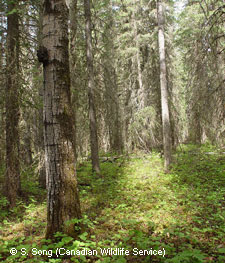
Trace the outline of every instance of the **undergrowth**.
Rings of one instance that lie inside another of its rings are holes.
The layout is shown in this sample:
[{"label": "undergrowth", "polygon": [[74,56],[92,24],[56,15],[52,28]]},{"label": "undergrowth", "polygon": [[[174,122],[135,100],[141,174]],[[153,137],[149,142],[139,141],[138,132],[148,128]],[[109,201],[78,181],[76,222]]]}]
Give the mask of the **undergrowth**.
[{"label": "undergrowth", "polygon": [[[92,174],[90,162],[85,162],[79,165],[77,170],[83,218],[81,222],[85,230],[76,240],[61,233],[56,233],[55,242],[44,238],[46,223],[46,214],[45,191],[39,189],[32,169],[25,171],[23,175],[23,184],[24,197],[18,202],[18,206],[12,210],[7,210],[7,201],[4,197],[0,197],[0,261],[5,262],[86,262],[115,262],[119,263],[128,262],[153,262],[178,263],[225,262],[225,155],[214,147],[207,145],[200,147],[192,145],[184,145],[179,148],[174,156],[174,164],[169,174],[163,172],[163,161],[157,153],[132,155],[125,159],[121,157],[110,162],[106,161],[101,164],[101,177]],[[108,248],[123,251],[122,255],[111,255],[106,255],[103,250]],[[70,255],[71,250],[78,253],[85,250],[90,251],[83,255]],[[16,248],[18,254],[10,255],[10,248]],[[59,247],[64,255],[57,257],[56,254]],[[164,252],[156,255],[152,255],[153,251]]]}]

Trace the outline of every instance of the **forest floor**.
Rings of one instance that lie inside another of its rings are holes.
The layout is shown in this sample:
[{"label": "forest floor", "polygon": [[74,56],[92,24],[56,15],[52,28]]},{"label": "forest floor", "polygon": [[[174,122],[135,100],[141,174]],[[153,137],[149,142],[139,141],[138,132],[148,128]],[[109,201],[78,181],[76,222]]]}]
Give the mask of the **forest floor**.
[{"label": "forest floor", "polygon": [[[0,195],[0,262],[92,262],[105,263],[109,262],[120,263],[131,262],[135,263],[142,262],[189,263],[214,262],[225,263],[225,154],[220,150],[208,145],[199,147],[192,145],[183,145],[174,155],[174,164],[169,173],[163,173],[163,162],[158,153],[129,155],[129,158],[121,157],[112,162],[106,161],[101,164],[102,176],[92,175],[90,162],[80,163],[77,169],[83,218],[81,222],[84,227],[84,232],[75,240],[60,233],[56,233],[56,241],[46,240],[44,236],[46,224],[46,193],[37,186],[37,173],[33,167],[23,171],[22,182],[24,197],[12,211],[6,211],[7,203],[5,198]],[[63,256],[57,258],[54,253],[57,248],[66,248],[61,252],[69,254],[74,250],[81,254],[84,248],[89,249],[89,255]],[[108,255],[104,254],[103,248],[119,248],[113,252],[121,255]],[[10,248],[16,248],[18,254],[10,255]],[[96,250],[98,255],[91,255]]]}]

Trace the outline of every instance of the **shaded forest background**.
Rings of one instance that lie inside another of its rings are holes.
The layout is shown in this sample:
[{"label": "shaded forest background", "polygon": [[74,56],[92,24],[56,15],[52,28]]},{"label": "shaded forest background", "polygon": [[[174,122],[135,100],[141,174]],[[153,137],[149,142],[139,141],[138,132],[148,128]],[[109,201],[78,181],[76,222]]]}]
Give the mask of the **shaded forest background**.
[{"label": "shaded forest background", "polygon": [[[98,130],[99,148],[101,152],[133,151],[138,149],[146,151],[162,147],[162,140],[158,45],[157,38],[157,28],[156,1],[92,1],[92,30],[94,59],[95,91],[94,89]],[[223,74],[224,62],[223,1],[186,2],[182,9],[176,7],[181,1],[167,1],[165,8],[166,19],[165,28],[167,73],[170,107],[173,146],[186,142],[202,143],[208,141],[217,144],[222,144],[224,132],[224,78]],[[18,89],[20,148],[21,161],[30,165],[35,158],[42,158],[43,133],[42,122],[42,98],[43,80],[42,67],[37,60],[36,53],[41,41],[42,6],[39,1],[19,1],[18,12],[19,46]],[[90,151],[89,142],[87,83],[84,11],[82,1],[74,2],[70,10],[70,61],[72,104],[76,117],[76,149],[78,158],[87,156]],[[4,89],[6,81],[7,23],[7,3],[3,1],[1,5],[1,135],[0,161],[4,163],[5,149],[5,102],[8,93]]]}]

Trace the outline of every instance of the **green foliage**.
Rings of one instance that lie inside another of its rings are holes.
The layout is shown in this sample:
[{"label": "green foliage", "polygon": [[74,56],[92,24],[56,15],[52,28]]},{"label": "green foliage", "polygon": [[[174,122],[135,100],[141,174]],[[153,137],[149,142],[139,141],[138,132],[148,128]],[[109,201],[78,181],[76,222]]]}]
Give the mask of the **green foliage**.
[{"label": "green foliage", "polygon": [[179,253],[174,257],[171,259],[166,261],[166,262],[177,263],[199,263],[204,262],[205,257],[206,259],[206,254],[203,253],[199,250],[195,249],[193,250],[185,250]]},{"label": "green foliage", "polygon": [[8,213],[9,212],[5,209],[7,208],[9,203],[8,202],[7,198],[5,196],[1,196],[0,199],[0,221],[4,219],[3,218],[7,217]]},{"label": "green foliage", "polygon": [[[45,216],[45,203],[39,203],[35,196],[26,202],[18,204],[19,209],[12,210],[10,214],[14,216],[5,218],[0,227],[0,257],[3,262],[63,262],[65,256],[57,257],[45,255],[32,255],[32,249],[50,251],[54,254],[58,248],[62,247],[68,250],[82,251],[84,248],[88,251],[98,250],[98,255],[83,255],[69,256],[72,262],[80,263],[91,262],[144,262],[178,262],[186,263],[215,262],[224,263],[225,255],[224,245],[225,239],[224,219],[225,221],[224,198],[225,190],[224,155],[220,150],[207,143],[201,147],[193,145],[182,145],[177,151],[175,156],[176,162],[170,172],[166,174],[163,171],[163,161],[157,153],[133,155],[126,159],[122,158],[114,162],[102,162],[102,176],[92,175],[91,166],[88,162],[78,165],[78,175],[83,216],[80,220],[74,219],[72,222],[81,226],[81,232],[77,239],[67,236],[63,233],[56,233],[54,241],[43,239],[46,221]],[[134,256],[132,252],[134,248],[141,250],[165,250],[165,257],[159,256],[144,255]],[[108,255],[99,253],[103,248],[123,248],[129,251],[131,255]],[[20,252],[22,248],[26,249],[27,254],[8,255],[11,248],[15,248]],[[2,206],[6,205],[4,199],[2,199]]]},{"label": "green foliage", "polygon": [[37,168],[37,164],[33,164],[33,165],[28,167],[24,167],[24,169],[22,169],[21,176],[21,188],[24,195],[30,196],[30,198],[37,198],[35,199],[41,198],[43,201],[43,197],[46,193],[47,192],[39,187],[38,178]]},{"label": "green foliage", "polygon": [[174,36],[178,55],[181,58],[178,64],[182,71],[180,72],[182,76],[181,83],[187,87],[184,91],[185,95],[186,109],[188,129],[188,136],[189,142],[202,142],[206,140],[222,145],[224,144],[224,123],[223,118],[224,106],[224,94],[223,81],[223,71],[224,65],[223,61],[224,49],[224,28],[222,18],[222,9],[223,1],[210,1],[197,1],[186,5],[181,13],[177,22],[177,29]]},{"label": "green foliage", "polygon": [[12,11],[7,12],[7,16],[12,15],[18,12],[19,11],[15,8],[11,10]]}]

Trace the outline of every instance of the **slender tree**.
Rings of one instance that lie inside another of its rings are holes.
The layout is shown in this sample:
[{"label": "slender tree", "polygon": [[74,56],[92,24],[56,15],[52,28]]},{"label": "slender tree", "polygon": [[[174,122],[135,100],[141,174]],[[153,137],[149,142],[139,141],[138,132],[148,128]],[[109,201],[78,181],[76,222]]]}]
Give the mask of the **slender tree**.
[{"label": "slender tree", "polygon": [[[37,115],[37,136],[36,134],[38,147],[39,157],[39,184],[42,188],[46,189],[46,173],[44,151],[45,151],[44,146],[43,116],[43,85],[38,84],[38,99],[39,105]],[[41,46],[42,42],[43,24],[43,7],[42,3],[38,2],[37,4],[38,16],[37,25],[38,23],[37,36],[38,46]],[[40,63],[37,67],[38,68],[40,67]]]},{"label": "slender tree", "polygon": [[158,42],[159,48],[160,70],[160,76],[161,98],[162,119],[163,129],[163,142],[165,161],[165,168],[168,169],[171,162],[172,155],[171,152],[171,133],[170,118],[169,114],[168,97],[167,79],[166,62],[165,42],[164,29],[164,11],[163,4],[162,0],[158,0],[157,6],[158,28]]},{"label": "slender tree", "polygon": [[88,88],[89,108],[90,130],[91,153],[92,167],[93,171],[97,173],[101,172],[100,171],[99,159],[98,146],[97,125],[94,97],[95,83],[94,78],[93,57],[92,37],[91,22],[91,15],[90,0],[84,0],[84,7],[86,23],[85,29],[86,37],[86,51],[87,59],[88,81]]},{"label": "slender tree", "polygon": [[18,196],[20,192],[20,175],[19,152],[19,131],[18,127],[20,114],[19,111],[19,85],[18,81],[19,59],[19,28],[18,1],[8,1],[7,31],[7,63],[6,92],[5,96],[6,106],[6,192],[9,202],[12,207],[16,205],[16,201]]},{"label": "slender tree", "polygon": [[[4,89],[0,89],[0,146],[0,166],[5,160],[5,120],[4,116],[5,108],[4,106],[5,102],[5,91]],[[5,42],[5,38],[2,32],[0,34],[0,86],[3,87],[5,86],[5,77],[4,73],[6,69],[5,66],[5,58],[4,60],[5,55],[5,51],[4,47]],[[5,20],[3,16],[0,16],[0,26],[2,29],[5,24]],[[0,12],[4,12],[4,6],[3,6],[1,7],[0,8]]]},{"label": "slender tree", "polygon": [[141,64],[140,47],[140,43],[138,31],[138,22],[137,20],[138,12],[141,8],[139,3],[135,1],[134,3],[138,8],[136,14],[134,11],[132,17],[134,29],[134,36],[136,47],[136,55],[137,69],[138,77],[139,89],[138,93],[140,101],[139,105],[141,109],[145,107],[146,105],[146,98],[145,89],[143,84],[143,80]]},{"label": "slender tree", "polygon": [[76,218],[81,218],[80,206],[77,185],[75,166],[74,141],[74,128],[72,116],[70,86],[69,65],[68,42],[68,8],[65,0],[45,0],[43,12],[43,38],[42,45],[38,51],[38,60],[43,63],[44,73],[44,136],[47,182],[47,228],[46,237],[53,237],[54,233],[58,231],[62,231],[72,236],[76,236],[76,232],[73,223],[66,224],[66,221]]},{"label": "slender tree", "polygon": [[71,83],[72,97],[71,102],[72,100],[72,105],[74,120],[75,134],[74,138],[75,146],[74,150],[75,152],[75,157],[77,161],[77,105],[78,100],[77,83],[77,75],[75,74],[76,70],[76,64],[77,60],[76,53],[77,44],[76,46],[77,34],[77,11],[78,13],[77,4],[77,0],[71,0],[69,8],[70,24],[70,63],[71,79]]}]

